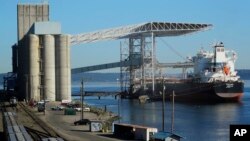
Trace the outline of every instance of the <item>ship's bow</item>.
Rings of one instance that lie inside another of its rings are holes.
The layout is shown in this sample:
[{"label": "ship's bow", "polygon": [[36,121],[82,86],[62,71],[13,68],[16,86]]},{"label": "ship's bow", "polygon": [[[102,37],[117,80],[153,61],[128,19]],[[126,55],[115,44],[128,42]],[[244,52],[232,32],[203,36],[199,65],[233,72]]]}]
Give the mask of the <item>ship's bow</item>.
[{"label": "ship's bow", "polygon": [[240,100],[243,95],[244,89],[244,83],[242,81],[238,81],[236,82],[226,82],[216,83],[216,85],[214,85],[214,89],[217,96],[222,99],[228,101],[240,101]]}]

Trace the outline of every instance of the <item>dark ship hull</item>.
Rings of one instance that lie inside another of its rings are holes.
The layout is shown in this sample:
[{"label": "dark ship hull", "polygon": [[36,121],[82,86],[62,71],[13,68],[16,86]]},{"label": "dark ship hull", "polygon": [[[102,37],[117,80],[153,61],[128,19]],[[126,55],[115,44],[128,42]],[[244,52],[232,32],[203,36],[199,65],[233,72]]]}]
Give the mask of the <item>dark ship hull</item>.
[{"label": "dark ship hull", "polygon": [[[240,81],[238,82],[215,82],[211,83],[191,82],[183,82],[177,81],[175,82],[166,82],[164,83],[165,87],[165,98],[168,99],[172,98],[173,93],[174,91],[175,97],[175,101],[188,102],[208,103],[227,102],[239,102],[242,96],[243,96],[244,88],[244,83]],[[162,100],[162,95],[163,85],[159,83],[158,82],[155,86],[155,90],[154,95],[151,88],[145,91],[139,90],[132,94],[129,94],[128,98],[137,98],[141,95],[147,95],[151,101],[158,101]]]}]

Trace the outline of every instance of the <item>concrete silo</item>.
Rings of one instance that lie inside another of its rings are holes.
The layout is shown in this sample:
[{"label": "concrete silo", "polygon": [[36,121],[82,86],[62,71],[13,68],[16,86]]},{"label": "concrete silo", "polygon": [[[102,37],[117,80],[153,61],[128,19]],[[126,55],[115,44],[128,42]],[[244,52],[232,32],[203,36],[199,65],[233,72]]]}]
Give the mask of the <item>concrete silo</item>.
[{"label": "concrete silo", "polygon": [[43,96],[42,94],[43,99],[46,99],[51,101],[55,101],[55,40],[54,36],[50,35],[43,35],[43,59],[43,72],[44,76],[43,79],[43,83],[44,83],[42,87],[43,87]]},{"label": "concrete silo", "polygon": [[18,60],[17,78],[17,87],[19,95],[18,94],[18,99],[24,100],[23,99],[29,100],[28,93],[28,86],[29,88],[28,79],[28,75],[29,71],[28,66],[29,66],[28,51],[28,47],[29,45],[27,36],[24,36],[24,38],[18,42],[18,49],[17,47],[18,54],[17,52]]},{"label": "concrete silo", "polygon": [[55,51],[56,65],[56,99],[57,101],[66,100],[71,100],[71,77],[70,58],[70,37],[69,35],[61,34],[63,35],[58,35],[55,37],[56,43]]},{"label": "concrete silo", "polygon": [[17,80],[18,86],[17,84],[18,98],[21,100],[25,99],[28,100],[33,97],[29,97],[33,94],[30,93],[31,87],[35,87],[32,83],[28,83],[30,80],[31,75],[29,74],[30,68],[29,69],[30,64],[29,55],[29,41],[30,28],[35,22],[40,21],[49,21],[49,6],[46,2],[42,4],[18,4],[17,7],[17,27],[18,31],[17,33],[18,41],[18,45],[17,47],[13,49],[13,72],[17,72]]},{"label": "concrete silo", "polygon": [[61,25],[56,22],[49,22],[49,5],[46,3],[43,4],[18,4],[17,9],[18,41],[18,45],[13,46],[13,72],[17,72],[18,85],[17,89],[19,93],[19,99],[24,99],[28,100],[32,99],[37,100],[46,99],[51,101],[60,100],[71,100],[71,80],[70,57],[70,39],[69,35],[61,35]]},{"label": "concrete silo", "polygon": [[28,74],[29,80],[28,78],[29,82],[29,99],[40,100],[40,66],[39,49],[39,37],[37,35],[31,34],[29,36],[29,44],[28,48],[29,60],[29,76]]}]

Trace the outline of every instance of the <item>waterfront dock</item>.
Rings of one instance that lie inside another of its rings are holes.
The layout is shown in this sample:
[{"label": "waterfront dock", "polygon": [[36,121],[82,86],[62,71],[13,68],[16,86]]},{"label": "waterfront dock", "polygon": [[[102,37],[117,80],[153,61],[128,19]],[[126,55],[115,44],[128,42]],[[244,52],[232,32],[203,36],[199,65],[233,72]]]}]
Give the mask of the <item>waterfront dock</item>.
[{"label": "waterfront dock", "polygon": [[[44,112],[39,112],[37,111],[37,107],[31,107],[26,105],[22,107],[21,107],[19,103],[16,109],[8,107],[8,102],[6,102],[6,106],[8,111],[11,111],[16,113],[16,119],[17,123],[21,123],[27,129],[28,134],[34,134],[34,132],[38,133],[43,134],[44,138],[45,138],[46,132],[44,128],[43,130],[37,122],[28,115],[26,114],[26,110],[32,113],[33,117],[33,118],[37,118],[37,120],[45,126],[47,127],[47,130],[50,130],[50,132],[54,131],[56,135],[62,138],[66,141],[94,141],[92,140],[99,141],[120,141],[121,139],[114,138],[112,133],[110,132],[90,132],[90,128],[89,125],[80,125],[76,126],[72,123],[80,119],[80,111],[79,113],[78,111],[76,115],[64,115],[64,111],[55,111],[51,110],[51,107],[58,105],[60,105],[60,102],[49,102],[46,106],[46,110],[44,115]],[[106,120],[112,116],[114,116],[108,113],[101,115],[98,116],[97,114],[90,112],[84,112],[84,116],[86,119],[95,120]],[[4,137],[3,119],[2,121],[1,119],[0,126],[0,133],[1,131],[0,138]],[[2,111],[0,114],[0,118],[4,117],[3,116]]]}]

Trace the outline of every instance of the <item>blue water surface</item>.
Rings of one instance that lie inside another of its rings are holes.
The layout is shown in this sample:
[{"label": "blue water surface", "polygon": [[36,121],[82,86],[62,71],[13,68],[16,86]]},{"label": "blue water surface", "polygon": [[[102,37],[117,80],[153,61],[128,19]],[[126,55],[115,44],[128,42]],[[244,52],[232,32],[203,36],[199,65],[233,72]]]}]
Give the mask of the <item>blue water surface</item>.
[{"label": "blue water surface", "polygon": [[[245,84],[244,95],[242,99],[241,103],[225,103],[210,105],[189,104],[177,103],[175,104],[174,125],[174,132],[179,135],[183,136],[185,141],[229,141],[229,126],[232,124],[250,124],[250,81],[246,79]],[[155,127],[159,129],[157,130],[162,130],[162,102],[154,102],[142,104],[139,103],[138,100],[132,100],[122,99],[119,100],[121,121],[123,123],[128,123],[141,125],[146,126]],[[110,97],[102,97],[100,100],[96,97],[85,97],[84,102],[90,105],[95,106],[102,108],[106,105],[108,110],[118,114],[118,101],[114,97],[108,96]],[[96,87],[94,83],[86,85],[86,90],[97,90],[101,91],[105,90],[114,91],[119,90],[116,84],[108,85],[96,85]],[[167,101],[165,107],[165,125],[164,123],[165,130],[169,131],[171,130],[171,126],[172,104]],[[80,88],[76,86],[77,87],[73,87],[73,93],[78,93]],[[75,99],[79,99],[79,97],[74,97]]]}]

